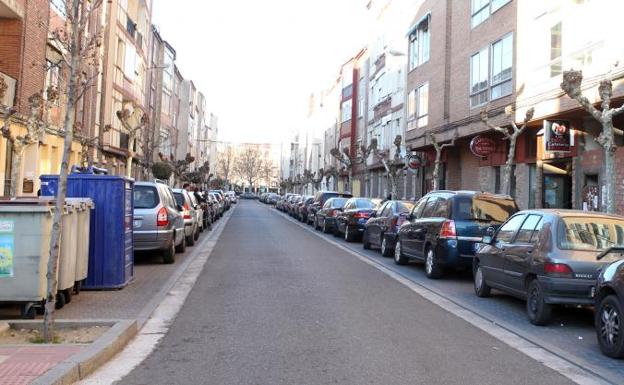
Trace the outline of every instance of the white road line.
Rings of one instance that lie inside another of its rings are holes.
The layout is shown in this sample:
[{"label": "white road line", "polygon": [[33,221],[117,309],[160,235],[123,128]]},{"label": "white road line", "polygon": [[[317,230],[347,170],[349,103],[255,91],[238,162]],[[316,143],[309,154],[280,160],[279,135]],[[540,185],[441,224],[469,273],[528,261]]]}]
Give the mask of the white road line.
[{"label": "white road line", "polygon": [[136,337],[118,354],[111,360],[88,377],[76,384],[81,385],[110,385],[121,380],[149,356],[159,342],[165,335],[181,309],[188,295],[191,291],[206,262],[209,258],[223,230],[236,206],[234,206],[229,212],[213,229],[209,237],[199,244],[189,257],[194,258],[187,268],[164,298],[162,302],[155,310],[139,331]]},{"label": "white road line", "polygon": [[431,302],[452,314],[459,317],[511,347],[552,369],[580,385],[603,385],[612,383],[599,377],[579,366],[529,341],[521,336],[493,323],[475,312],[456,304],[427,288],[376,262],[367,256],[359,253],[317,232],[283,213],[270,210],[324,240],[356,257],[363,262],[382,272]]}]

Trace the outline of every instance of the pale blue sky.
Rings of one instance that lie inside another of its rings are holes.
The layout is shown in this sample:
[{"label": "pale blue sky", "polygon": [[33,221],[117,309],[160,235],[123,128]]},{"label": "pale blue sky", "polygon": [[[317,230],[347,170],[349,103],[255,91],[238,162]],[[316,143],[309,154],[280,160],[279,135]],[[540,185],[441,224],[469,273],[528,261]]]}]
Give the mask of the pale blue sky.
[{"label": "pale blue sky", "polygon": [[159,26],[161,34],[177,51],[177,63],[184,77],[192,80],[207,98],[208,109],[220,117],[220,139],[231,141],[279,142],[293,129],[302,124],[307,106],[307,98],[310,92],[326,87],[338,74],[341,64],[354,55],[364,42],[362,18],[366,12],[364,0],[154,0],[153,23]]}]

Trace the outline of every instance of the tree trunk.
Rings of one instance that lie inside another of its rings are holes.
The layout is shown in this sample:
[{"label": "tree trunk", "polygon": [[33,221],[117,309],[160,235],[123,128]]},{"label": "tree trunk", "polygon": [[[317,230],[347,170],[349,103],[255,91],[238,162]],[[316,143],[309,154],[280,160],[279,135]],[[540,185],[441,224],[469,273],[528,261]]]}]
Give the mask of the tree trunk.
[{"label": "tree trunk", "polygon": [[25,147],[21,144],[13,143],[13,150],[11,162],[11,171],[10,192],[10,196],[13,198],[17,197],[20,175],[22,160],[23,155],[25,151]]},{"label": "tree trunk", "polygon": [[126,163],[126,176],[127,178],[131,178],[132,176],[131,171],[132,167],[133,157],[132,152],[127,156]]},{"label": "tree trunk", "polygon": [[517,135],[512,135],[509,139],[509,149],[507,158],[506,163],[503,167],[502,184],[502,192],[507,195],[512,195],[511,186],[512,171],[512,167],[514,162],[517,139]]},{"label": "tree trunk", "polygon": [[441,153],[436,153],[436,158],[434,163],[434,167],[432,176],[433,180],[433,191],[438,190],[439,188],[439,171],[441,160],[440,162],[440,157]]},{"label": "tree trunk", "polygon": [[604,195],[602,200],[605,204],[602,210],[608,213],[612,214],[616,212],[615,189],[616,178],[615,163],[616,147],[614,141],[614,133],[613,124],[611,120],[603,122],[603,131],[601,135],[604,139],[602,144],[604,156],[603,184],[604,188],[603,193]]},{"label": "tree trunk", "polygon": [[[58,279],[57,275],[58,269],[60,249],[61,224],[65,203],[69,157],[73,140],[76,99],[76,81],[77,73],[81,60],[79,46],[79,35],[74,28],[71,34],[72,37],[70,51],[71,55],[71,64],[69,71],[67,91],[67,107],[64,119],[64,146],[55,207],[50,241],[50,250],[46,276],[47,280],[47,297],[45,308],[43,331],[44,342],[49,344],[52,339],[54,316]],[[78,0],[74,0],[72,4],[71,12],[73,12],[75,21],[78,18],[80,6]]]}]

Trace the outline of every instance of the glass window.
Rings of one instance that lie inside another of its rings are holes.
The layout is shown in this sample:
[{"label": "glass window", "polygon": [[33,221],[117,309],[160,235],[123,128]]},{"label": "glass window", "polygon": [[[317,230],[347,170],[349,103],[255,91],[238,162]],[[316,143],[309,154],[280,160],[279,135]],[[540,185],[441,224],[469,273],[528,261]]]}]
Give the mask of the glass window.
[{"label": "glass window", "polygon": [[423,197],[425,198],[420,199],[414,207],[412,211],[412,216],[413,218],[417,218],[421,217],[421,215],[426,204],[428,197]]},{"label": "glass window", "polygon": [[514,235],[525,219],[526,215],[522,214],[521,215],[517,215],[513,217],[500,228],[496,236],[496,243],[510,243]]},{"label": "glass window", "polygon": [[541,230],[542,218],[540,215],[528,215],[527,219],[523,223],[516,237],[515,243],[531,243],[537,239],[537,233]]},{"label": "glass window", "polygon": [[449,216],[449,200],[444,198],[440,198],[436,207],[433,212],[431,216],[433,217],[448,218]]},{"label": "glass window", "polygon": [[488,101],[488,95],[487,91],[488,87],[488,48],[485,48],[472,56],[470,66],[470,95],[471,93],[470,101],[471,107],[482,105]]},{"label": "glass window", "polygon": [[491,13],[493,13],[497,10],[502,7],[506,4],[512,0],[492,0],[491,3]]},{"label": "glass window", "polygon": [[580,216],[578,217],[564,217],[559,221],[558,232],[558,243],[560,249],[571,250],[580,250],[599,251],[614,246],[624,246],[624,221],[612,218],[604,217],[590,217]]},{"label": "glass window", "polygon": [[185,203],[185,199],[183,194],[178,192],[174,192],[174,196],[177,204],[183,207],[186,202]]},{"label": "glass window", "polygon": [[158,193],[154,187],[150,186],[135,186],[133,194],[134,198],[134,209],[146,209],[153,208],[157,206],[159,202]]},{"label": "glass window", "polygon": [[561,22],[559,22],[550,29],[551,42],[550,57],[550,77],[554,77],[558,76],[562,74],[562,27]]},{"label": "glass window", "polygon": [[513,36],[509,34],[492,45],[492,58],[491,85],[492,83],[491,96],[492,100],[512,94],[512,81],[513,49]]},{"label": "glass window", "polygon": [[383,217],[388,217],[392,215],[393,211],[392,206],[393,208],[393,203],[389,202],[384,206],[384,209],[381,215]]},{"label": "glass window", "polygon": [[428,200],[422,213],[422,218],[427,218],[432,217],[436,205],[440,199],[439,197],[433,196],[428,199]]},{"label": "glass window", "polygon": [[409,69],[410,71],[429,60],[430,44],[430,30],[429,25],[431,16],[427,15],[419,22],[409,37]]},{"label": "glass window", "polygon": [[342,122],[345,122],[351,119],[352,111],[352,100],[350,99],[342,103],[341,110]]},{"label": "glass window", "polygon": [[131,44],[125,44],[124,70],[124,74],[128,79],[133,80],[135,79],[136,71],[136,52],[134,46]]},{"label": "glass window", "polygon": [[429,91],[428,83],[425,83],[412,90],[408,96],[408,120],[411,121],[416,120],[416,124],[411,126],[410,129],[423,127],[428,124],[428,89]]},{"label": "glass window", "polygon": [[403,213],[408,213],[413,209],[414,205],[414,203],[410,202],[396,202],[395,212],[400,214]]},{"label": "glass window", "polygon": [[459,196],[455,199],[456,203],[453,212],[453,219],[458,220],[465,220],[487,222],[503,223],[512,215],[518,211],[516,204],[513,200],[489,196],[481,196],[477,195],[473,197],[467,196]]},{"label": "glass window", "polygon": [[331,207],[338,208],[342,208],[347,201],[347,199],[345,198],[334,198],[332,201]]},{"label": "glass window", "polygon": [[408,114],[408,121],[414,120],[416,116],[416,89],[414,89],[409,92],[407,104]]},{"label": "glass window", "polygon": [[480,24],[488,18],[490,13],[490,7],[489,0],[472,0],[471,15],[471,24],[472,28],[473,28]]}]

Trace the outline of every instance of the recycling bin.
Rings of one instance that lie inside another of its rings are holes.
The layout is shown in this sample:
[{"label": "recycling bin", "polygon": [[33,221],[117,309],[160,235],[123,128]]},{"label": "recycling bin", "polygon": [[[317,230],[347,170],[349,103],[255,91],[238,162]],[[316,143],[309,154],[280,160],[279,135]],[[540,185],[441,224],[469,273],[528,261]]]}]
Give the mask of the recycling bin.
[{"label": "recycling bin", "polygon": [[0,302],[20,304],[23,318],[35,318],[36,307],[42,306],[46,297],[47,285],[47,273],[54,206],[52,201],[44,202],[32,200],[0,201]]},{"label": "recycling bin", "polygon": [[77,295],[79,293],[83,282],[87,277],[88,272],[90,220],[91,215],[91,211],[94,207],[93,201],[89,198],[67,198],[66,200],[74,205],[77,210],[78,215],[76,237],[77,239],[75,277],[74,290]]},{"label": "recycling bin", "polygon": [[[82,285],[82,289],[119,289],[125,287],[133,277],[134,258],[133,251],[133,179],[117,176],[102,175],[91,173],[73,173],[68,175],[67,184],[67,197],[74,198],[90,198],[94,205],[90,218],[88,271],[87,276]],[[58,188],[58,175],[41,175],[41,196],[55,196]]]},{"label": "recycling bin", "polygon": [[76,275],[76,260],[77,238],[77,222],[78,218],[77,207],[66,200],[65,207],[66,215],[62,216],[61,231],[61,237],[58,270],[58,282],[57,291],[64,292],[65,298],[65,302],[70,302]]}]

